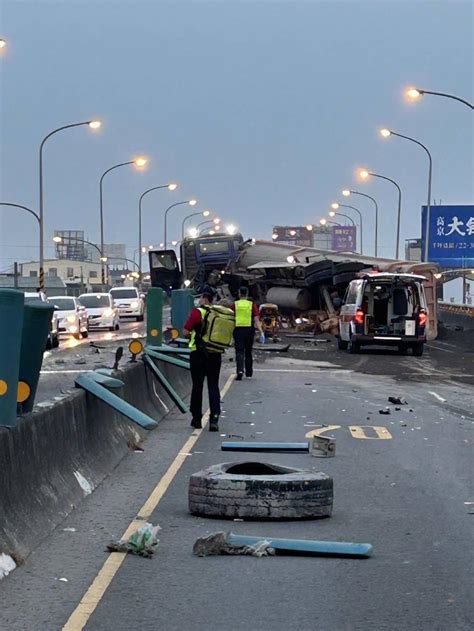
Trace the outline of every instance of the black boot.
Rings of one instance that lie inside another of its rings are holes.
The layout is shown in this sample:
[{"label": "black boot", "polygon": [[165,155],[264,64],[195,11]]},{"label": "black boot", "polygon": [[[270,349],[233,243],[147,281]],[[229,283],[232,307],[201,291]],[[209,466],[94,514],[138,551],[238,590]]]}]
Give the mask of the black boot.
[{"label": "black boot", "polygon": [[195,419],[193,418],[191,422],[191,427],[192,427],[196,429],[201,429],[202,427],[201,419]]},{"label": "black boot", "polygon": [[210,421],[209,430],[210,431],[216,432],[219,431],[218,423],[219,419],[219,416],[213,416],[215,417],[211,417]]},{"label": "black boot", "polygon": [[236,380],[238,381],[242,381],[243,377],[243,373],[240,372],[238,373],[237,374]]}]

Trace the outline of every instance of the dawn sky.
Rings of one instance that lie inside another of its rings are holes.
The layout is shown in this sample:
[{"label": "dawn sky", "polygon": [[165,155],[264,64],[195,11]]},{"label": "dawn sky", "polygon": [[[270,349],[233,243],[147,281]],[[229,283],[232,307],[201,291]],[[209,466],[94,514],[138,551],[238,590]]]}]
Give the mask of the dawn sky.
[{"label": "dawn sky", "polygon": [[[381,208],[380,255],[394,256],[396,189],[387,182],[355,183],[354,171],[360,165],[397,180],[403,191],[402,239],[420,237],[420,206],[426,202],[427,158],[421,149],[399,138],[380,139],[378,129],[385,126],[420,140],[430,148],[434,159],[433,198],[444,203],[473,203],[472,111],[455,101],[427,96],[415,105],[404,102],[403,89],[408,85],[451,93],[473,101],[472,2],[336,2],[147,2],[133,1],[3,2],[0,9],[0,35],[10,42],[0,58],[1,96],[1,199],[38,208],[38,146],[44,134],[61,125],[100,117],[104,124],[97,133],[83,127],[55,135],[45,149],[45,240],[49,246],[54,229],[84,229],[89,240],[99,241],[98,186],[100,174],[108,167],[143,154],[150,158],[149,168],[141,174],[128,167],[115,171],[105,182],[105,242],[126,242],[130,257],[137,246],[137,198],[147,188],[175,180],[180,185],[175,192],[161,191],[149,195],[144,206],[145,243],[156,244],[163,240],[163,211],[169,204],[196,196],[201,210],[208,208],[239,227],[245,237],[270,238],[272,225],[316,223],[345,186],[375,195]],[[28,215],[0,207],[0,272],[14,262],[38,258],[36,225]],[[366,246],[373,245],[373,209],[360,198],[350,201],[364,213]],[[171,217],[169,235],[179,238],[181,221],[190,209],[181,205]]]}]

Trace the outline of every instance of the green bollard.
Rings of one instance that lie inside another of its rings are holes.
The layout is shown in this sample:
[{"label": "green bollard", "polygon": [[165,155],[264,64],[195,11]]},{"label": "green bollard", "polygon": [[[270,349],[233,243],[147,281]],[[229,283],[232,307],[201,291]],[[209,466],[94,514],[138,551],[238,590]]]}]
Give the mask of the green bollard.
[{"label": "green bollard", "polygon": [[0,426],[12,427],[16,426],[18,381],[20,358],[24,305],[24,294],[16,290],[6,289],[0,289],[0,331],[2,331],[0,349]]},{"label": "green bollard", "polygon": [[24,414],[32,411],[37,388],[50,325],[54,309],[53,304],[39,303],[37,304],[26,304],[24,308],[24,315],[19,374],[18,395],[18,414]]},{"label": "green bollard", "polygon": [[192,291],[188,289],[179,289],[177,290],[173,290],[171,296],[171,314],[172,326],[179,331],[180,335],[182,335],[184,325],[190,313],[194,306],[194,296]]},{"label": "green bollard", "polygon": [[151,287],[147,293],[147,344],[155,346],[162,344],[163,324],[163,312],[164,292],[161,288]]}]

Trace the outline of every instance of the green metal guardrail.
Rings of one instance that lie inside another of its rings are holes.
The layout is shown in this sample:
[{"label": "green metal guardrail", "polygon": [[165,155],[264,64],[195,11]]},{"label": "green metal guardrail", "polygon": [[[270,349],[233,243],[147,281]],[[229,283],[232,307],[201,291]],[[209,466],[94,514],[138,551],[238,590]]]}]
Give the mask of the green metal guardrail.
[{"label": "green metal guardrail", "polygon": [[18,384],[20,361],[22,331],[24,314],[24,297],[22,293],[16,290],[6,289],[0,289],[0,330],[2,334],[0,349],[0,426],[12,427],[16,426]]},{"label": "green metal guardrail", "polygon": [[185,322],[194,306],[194,296],[192,290],[188,289],[179,289],[177,290],[173,290],[171,294],[171,316],[172,326],[182,334]]},{"label": "green metal guardrail", "polygon": [[34,404],[40,373],[50,325],[54,309],[53,305],[46,303],[25,304],[21,343],[21,348],[19,372],[18,394],[17,401],[19,414],[24,414],[32,411]]},{"label": "green metal guardrail", "polygon": [[152,287],[148,290],[147,297],[147,344],[154,345],[161,345],[163,340],[163,307],[165,294],[161,288]]},{"label": "green metal guardrail", "polygon": [[156,365],[154,361],[146,353],[143,358],[146,366],[148,366],[152,371],[156,378],[165,390],[175,403],[180,411],[183,413],[187,413],[189,411],[188,407],[176,391],[172,386],[165,376]]}]

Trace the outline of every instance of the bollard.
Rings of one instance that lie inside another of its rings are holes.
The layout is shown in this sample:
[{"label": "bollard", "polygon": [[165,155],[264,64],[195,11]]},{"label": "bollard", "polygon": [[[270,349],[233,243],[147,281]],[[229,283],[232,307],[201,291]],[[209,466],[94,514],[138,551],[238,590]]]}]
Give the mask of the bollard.
[{"label": "bollard", "polygon": [[147,343],[154,346],[162,344],[163,322],[163,311],[164,291],[160,288],[152,287],[148,290],[147,297]]},{"label": "bollard", "polygon": [[14,427],[16,424],[18,380],[19,373],[24,304],[24,297],[22,293],[16,290],[0,289],[0,329],[1,333],[0,356],[0,426]]},{"label": "bollard", "polygon": [[24,414],[32,411],[45,349],[46,347],[49,329],[54,309],[53,304],[41,303],[36,304],[25,304],[24,309],[23,330],[22,335],[17,403],[18,403],[18,414]]},{"label": "bollard", "polygon": [[172,326],[182,334],[184,325],[190,313],[194,306],[194,297],[193,292],[189,289],[179,289],[177,290],[173,290],[171,294],[171,316]]}]

